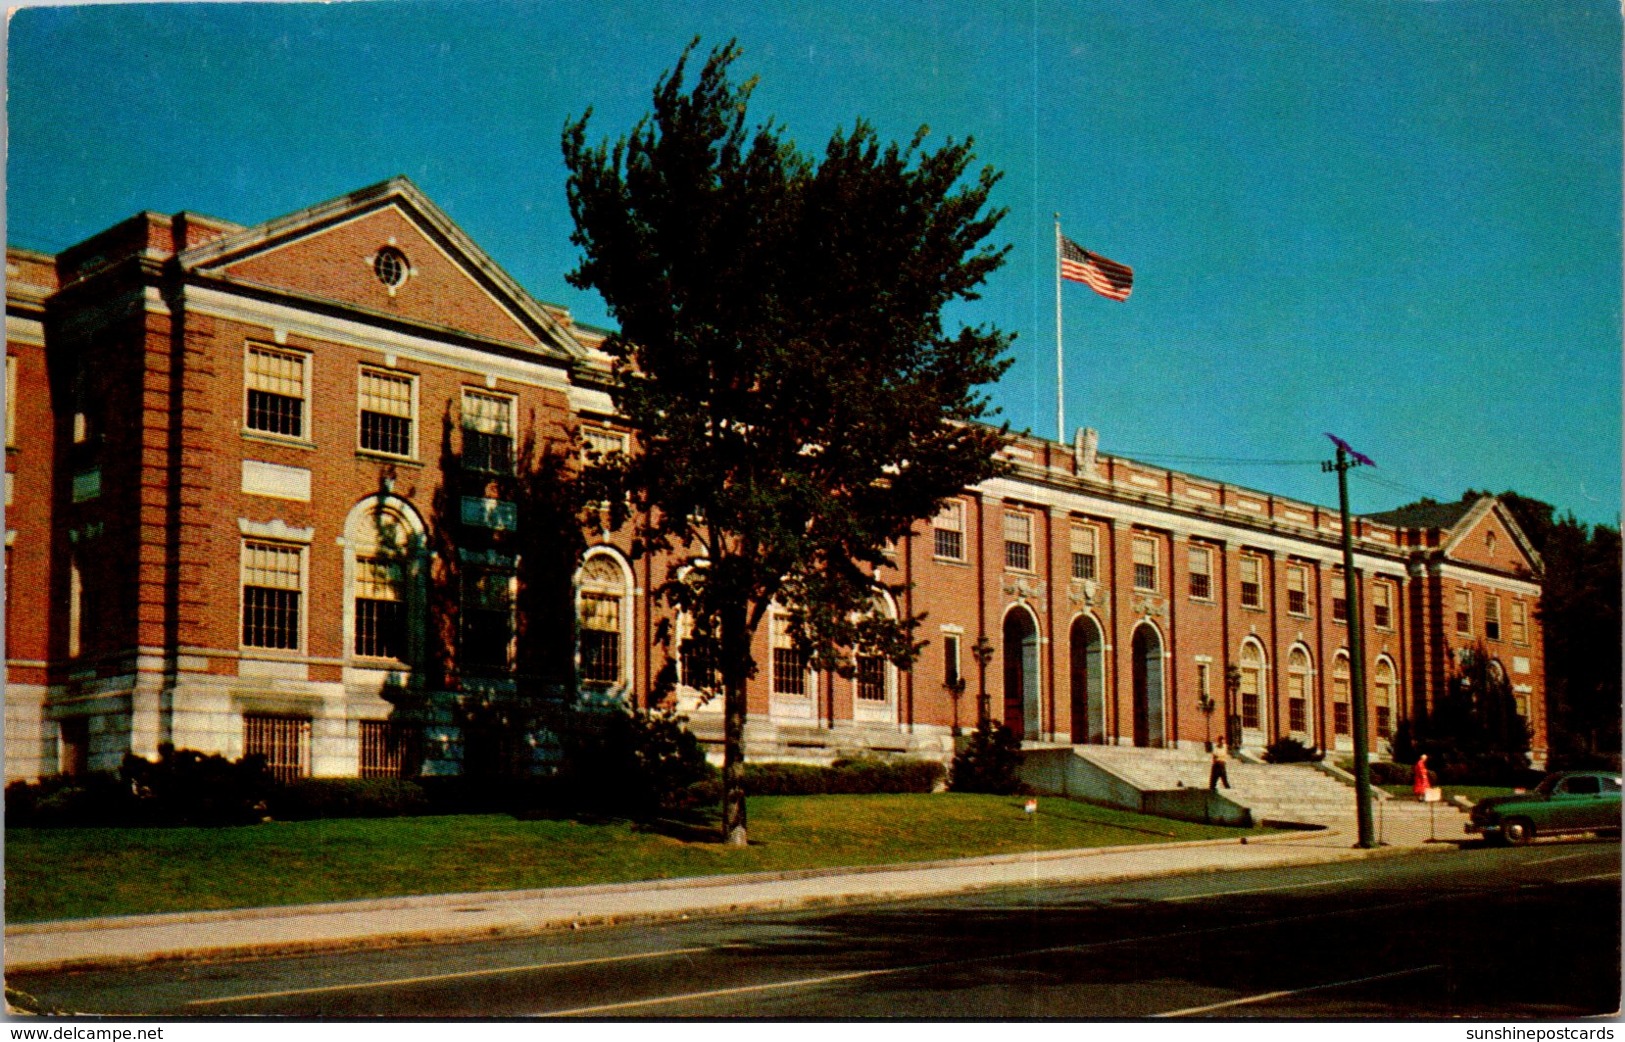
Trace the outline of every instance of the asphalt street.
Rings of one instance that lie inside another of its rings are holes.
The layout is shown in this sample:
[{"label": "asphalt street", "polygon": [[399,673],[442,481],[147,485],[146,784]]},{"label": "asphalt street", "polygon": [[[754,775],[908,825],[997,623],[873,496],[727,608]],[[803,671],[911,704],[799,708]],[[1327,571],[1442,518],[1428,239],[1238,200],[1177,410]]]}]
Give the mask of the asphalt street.
[{"label": "asphalt street", "polygon": [[1580,841],[1510,849],[1477,848],[1265,871],[1206,873],[1106,884],[1017,888],[907,902],[707,919],[653,926],[596,929],[521,939],[211,963],[174,963],[134,969],[8,975],[8,984],[63,1012],[172,1017],[291,1016],[304,1018],[519,1017],[648,1018],[1099,1018],[1566,1019],[1615,1013],[1621,1001],[1620,842]]}]

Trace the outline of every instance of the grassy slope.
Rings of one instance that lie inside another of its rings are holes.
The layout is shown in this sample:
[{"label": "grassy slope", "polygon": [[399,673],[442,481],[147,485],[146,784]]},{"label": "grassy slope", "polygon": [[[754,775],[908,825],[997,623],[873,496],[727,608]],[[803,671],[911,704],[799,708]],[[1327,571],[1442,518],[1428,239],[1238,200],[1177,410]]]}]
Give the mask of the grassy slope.
[{"label": "grassy slope", "polygon": [[8,922],[331,901],[396,895],[531,888],[729,873],[913,861],[1031,850],[1133,844],[1238,835],[1239,831],[1154,818],[1056,799],[1044,799],[1035,820],[1027,820],[1020,797],[938,794],[751,798],[749,807],[752,845],[743,851],[636,830],[624,823],[586,824],[564,820],[521,821],[498,815],[279,822],[223,829],[8,829],[6,833],[6,917]]},{"label": "grassy slope", "polygon": [[[1462,796],[1475,802],[1490,796],[1510,794],[1515,790],[1509,787],[1462,785],[1443,785],[1443,798],[1447,800],[1454,796]],[[1394,796],[1414,799],[1414,790],[1411,784],[1389,784],[1380,787]]]}]

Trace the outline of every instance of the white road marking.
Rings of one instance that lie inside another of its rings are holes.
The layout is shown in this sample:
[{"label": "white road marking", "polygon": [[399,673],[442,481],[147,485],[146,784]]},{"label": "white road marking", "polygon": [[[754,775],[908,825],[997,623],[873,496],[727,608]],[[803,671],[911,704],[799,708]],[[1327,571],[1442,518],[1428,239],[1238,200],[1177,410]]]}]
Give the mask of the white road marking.
[{"label": "white road marking", "polygon": [[1171,903],[1195,900],[1212,897],[1270,892],[1332,885],[1339,883],[1357,881],[1363,877],[1340,877],[1328,880],[1246,889],[1208,892],[1157,899],[1161,903]]},{"label": "white road marking", "polygon": [[1591,851],[1582,851],[1580,852],[1560,855],[1530,860],[1523,863],[1526,867],[1530,866],[1553,863],[1566,860],[1590,856],[1597,852]]},{"label": "white road marking", "polygon": [[635,1000],[540,1013],[541,1017],[563,1017],[586,1016],[627,1009],[746,994],[800,987],[808,987],[823,984],[905,972],[927,966],[876,969],[755,985],[748,985],[729,988]]},{"label": "white road marking", "polygon": [[812,986],[848,980],[894,975],[1062,953],[1086,951],[1136,943],[1167,940],[1316,919],[1457,900],[1477,895],[1449,895],[1379,905],[1283,917],[1250,923],[1228,924],[1195,930],[1183,930],[1080,944],[1056,946],[995,955],[924,963],[723,989],[679,994],[571,1009],[540,1012],[534,1015],[542,1017],[563,1017],[586,1016],[615,1011],[757,992]]},{"label": "white road marking", "polygon": [[1318,985],[1297,989],[1270,992],[1211,1004],[1166,1012],[1154,1015],[1154,1019],[1185,1017],[1232,1007],[1259,1003],[1296,995],[1412,975],[1442,968],[1438,963],[1356,979]]},{"label": "white road marking", "polygon": [[664,958],[715,950],[707,947],[690,947],[651,952],[465,971],[394,979],[293,989],[202,999],[188,1000],[189,1007],[255,1000],[449,981],[524,972]]},{"label": "white road marking", "polygon": [[1617,879],[1621,878],[1621,872],[1615,872],[1611,873],[1604,873],[1566,879],[1558,881],[1561,884],[1574,883],[1607,879]]}]

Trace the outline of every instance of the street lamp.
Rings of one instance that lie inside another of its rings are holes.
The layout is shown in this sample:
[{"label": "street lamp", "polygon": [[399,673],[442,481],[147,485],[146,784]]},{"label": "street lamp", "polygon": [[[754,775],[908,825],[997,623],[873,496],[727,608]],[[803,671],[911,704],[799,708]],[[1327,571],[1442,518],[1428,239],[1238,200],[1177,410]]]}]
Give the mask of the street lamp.
[{"label": "street lamp", "polygon": [[1227,665],[1225,675],[1225,685],[1227,696],[1227,710],[1226,719],[1227,743],[1233,748],[1240,748],[1242,730],[1238,713],[1239,696],[1242,680],[1242,673],[1238,666],[1232,663]]},{"label": "street lamp", "polygon": [[978,726],[985,724],[991,719],[991,706],[986,684],[986,671],[994,653],[994,647],[983,633],[972,646],[970,650],[979,668]]},{"label": "street lamp", "polygon": [[1197,701],[1197,707],[1204,717],[1205,745],[1207,752],[1213,751],[1213,743],[1211,731],[1211,718],[1217,706],[1217,702],[1204,692]]},{"label": "street lamp", "polygon": [[961,736],[960,717],[960,701],[967,687],[966,679],[962,676],[955,676],[945,682],[944,686],[950,697],[952,708],[952,736],[957,739]]}]

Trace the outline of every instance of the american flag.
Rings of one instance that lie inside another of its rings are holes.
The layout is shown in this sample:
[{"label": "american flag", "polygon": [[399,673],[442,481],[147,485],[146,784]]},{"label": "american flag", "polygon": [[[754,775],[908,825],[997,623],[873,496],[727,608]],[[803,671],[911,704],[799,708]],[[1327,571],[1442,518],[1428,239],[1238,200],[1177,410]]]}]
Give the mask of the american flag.
[{"label": "american flag", "polygon": [[1069,239],[1063,236],[1061,240],[1060,274],[1063,279],[1086,284],[1098,294],[1117,301],[1127,300],[1132,290],[1133,274],[1131,267],[1110,260],[1080,247]]}]

